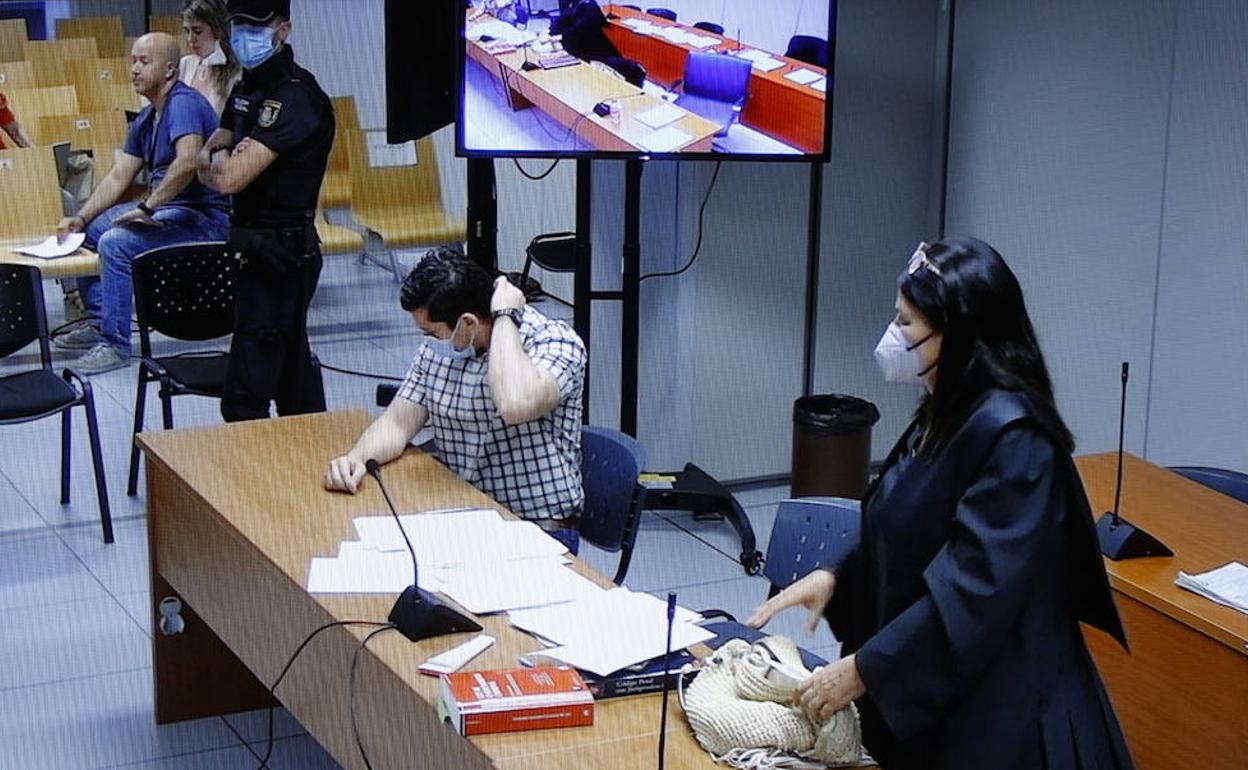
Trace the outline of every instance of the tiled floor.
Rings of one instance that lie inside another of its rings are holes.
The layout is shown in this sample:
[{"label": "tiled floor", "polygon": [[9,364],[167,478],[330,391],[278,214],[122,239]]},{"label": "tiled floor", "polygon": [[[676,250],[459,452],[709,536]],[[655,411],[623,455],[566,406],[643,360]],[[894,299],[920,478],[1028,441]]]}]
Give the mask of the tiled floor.
[{"label": "tiled floor", "polygon": [[[134,367],[93,377],[116,542],[106,546],[101,539],[85,422],[80,409],[75,417],[71,505],[59,505],[59,418],[0,428],[0,675],[0,767],[33,770],[57,768],[167,768],[181,770],[230,770],[256,767],[266,737],[266,715],[261,712],[157,727],[152,720],[147,538],[143,499],[124,495],[134,401]],[[689,514],[671,512],[646,515],[626,584],[661,596],[674,589],[682,605],[697,609],[715,607],[746,615],[767,593],[762,577],[747,577],[733,559],[740,546],[728,524],[695,522]],[[382,270],[340,256],[328,258],[310,318],[313,347],[324,363],[396,377],[404,373],[415,343],[413,327],[397,305],[397,284]],[[339,767],[291,716],[279,711],[271,768],[310,770]],[[375,381],[325,372],[330,409],[373,408]],[[783,488],[740,493],[763,549]],[[174,402],[177,426],[219,423],[216,401],[183,396]],[[792,636],[826,657],[835,654],[835,642],[824,628],[813,639],[804,636],[800,611],[775,621],[775,630]],[[38,364],[34,347],[3,360],[0,375]],[[600,570],[613,575],[617,557],[587,547],[583,555]],[[51,325],[63,320],[58,286],[45,283]],[[152,396],[146,410],[147,425],[160,425],[158,400]],[[558,303],[544,303],[541,309],[554,315],[568,312]]]}]

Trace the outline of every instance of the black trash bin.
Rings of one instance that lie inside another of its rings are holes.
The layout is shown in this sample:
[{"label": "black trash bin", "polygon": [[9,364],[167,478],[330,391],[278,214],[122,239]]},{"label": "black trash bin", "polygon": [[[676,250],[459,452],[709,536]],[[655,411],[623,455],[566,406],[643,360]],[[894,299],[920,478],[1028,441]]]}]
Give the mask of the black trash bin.
[{"label": "black trash bin", "polygon": [[871,454],[871,432],[879,417],[878,408],[871,402],[851,396],[835,394],[821,394],[799,398],[794,402],[791,495],[795,497],[814,496],[836,496],[860,500],[866,490]]}]

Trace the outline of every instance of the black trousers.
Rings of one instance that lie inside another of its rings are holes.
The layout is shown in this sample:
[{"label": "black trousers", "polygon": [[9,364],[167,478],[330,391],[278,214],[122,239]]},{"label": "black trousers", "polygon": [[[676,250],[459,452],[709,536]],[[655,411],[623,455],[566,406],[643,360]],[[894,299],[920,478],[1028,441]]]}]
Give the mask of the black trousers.
[{"label": "black trousers", "polygon": [[307,337],[307,310],[317,285],[323,263],[319,246],[308,250],[302,264],[280,273],[256,260],[245,260],[238,279],[235,327],[221,406],[222,417],[228,422],[270,417],[270,404],[275,402],[278,414],[282,416],[326,411],[326,403],[320,369],[314,364]]}]

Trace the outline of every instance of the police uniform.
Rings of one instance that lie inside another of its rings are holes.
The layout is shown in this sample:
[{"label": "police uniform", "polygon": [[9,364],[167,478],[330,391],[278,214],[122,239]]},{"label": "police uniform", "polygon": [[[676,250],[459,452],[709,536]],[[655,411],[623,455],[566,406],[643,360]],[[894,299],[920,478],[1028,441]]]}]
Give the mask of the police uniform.
[{"label": "police uniform", "polygon": [[[234,334],[220,411],[227,422],[268,417],[271,402],[275,402],[280,415],[325,411],[324,387],[307,340],[306,317],[323,262],[314,222],[316,205],[335,131],[333,106],[312,75],[295,63],[290,45],[285,45],[257,67],[247,71],[228,97],[220,127],[232,131],[234,143],[250,137],[275,152],[278,157],[245,188],[233,196],[229,245],[241,256]],[[277,13],[289,19],[289,0],[230,0],[230,20],[246,23],[269,23]]]}]

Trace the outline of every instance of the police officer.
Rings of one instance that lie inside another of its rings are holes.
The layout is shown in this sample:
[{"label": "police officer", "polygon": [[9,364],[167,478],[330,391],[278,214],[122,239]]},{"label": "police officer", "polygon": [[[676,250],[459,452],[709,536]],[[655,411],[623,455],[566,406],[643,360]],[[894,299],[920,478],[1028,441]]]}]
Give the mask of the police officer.
[{"label": "police officer", "polygon": [[309,72],[296,64],[287,41],[291,29],[289,0],[229,0],[227,7],[231,44],[245,72],[227,100],[219,129],[212,134],[199,157],[199,177],[207,186],[233,195],[229,247],[241,256],[234,334],[220,411],[227,422],[260,418],[270,415],[270,402],[275,402],[279,415],[325,411],[325,398],[320,373],[310,352],[306,326],[307,311],[323,263],[313,218],[334,134],[334,116],[329,99]]}]

